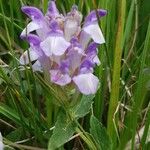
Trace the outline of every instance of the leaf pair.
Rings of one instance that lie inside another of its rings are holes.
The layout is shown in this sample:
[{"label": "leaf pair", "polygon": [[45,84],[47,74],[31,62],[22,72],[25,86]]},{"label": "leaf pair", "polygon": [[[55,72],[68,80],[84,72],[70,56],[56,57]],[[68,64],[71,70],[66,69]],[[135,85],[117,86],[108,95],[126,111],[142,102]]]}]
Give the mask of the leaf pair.
[{"label": "leaf pair", "polygon": [[[76,131],[77,125],[76,123],[77,119],[78,119],[85,116],[85,115],[89,113],[91,106],[93,102],[94,95],[89,95],[91,96],[83,96],[80,102],[75,106],[69,110],[70,114],[68,114],[65,112],[61,110],[57,119],[54,131],[53,130],[53,134],[50,139],[48,147],[49,150],[53,150],[57,149],[63,145],[70,140],[70,139]],[[106,130],[100,122],[92,115],[90,119],[90,127],[91,125],[90,132],[92,138],[93,136],[92,140],[95,144],[97,149],[100,150],[110,150],[111,148],[111,143],[109,137],[106,132]],[[73,117],[73,118],[70,117],[74,116]]]}]

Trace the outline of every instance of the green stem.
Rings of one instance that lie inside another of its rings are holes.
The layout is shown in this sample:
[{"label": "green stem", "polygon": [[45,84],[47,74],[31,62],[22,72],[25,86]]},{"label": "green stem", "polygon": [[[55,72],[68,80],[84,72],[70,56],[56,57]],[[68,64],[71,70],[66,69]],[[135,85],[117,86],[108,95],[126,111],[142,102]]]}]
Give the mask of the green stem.
[{"label": "green stem", "polygon": [[97,150],[97,149],[94,143],[88,138],[86,136],[78,127],[76,130],[76,132],[80,134],[80,136],[83,140],[88,146],[90,150]]},{"label": "green stem", "polygon": [[70,111],[66,110],[67,113],[71,121],[74,121],[78,127],[77,126],[76,132],[80,134],[80,136],[83,140],[88,146],[91,150],[97,150],[96,146],[92,139],[91,138],[85,131],[78,121],[77,122],[76,117],[75,119],[73,115],[72,117],[72,113],[71,115]]},{"label": "green stem", "polygon": [[[51,94],[46,95],[45,99],[46,97],[46,107],[47,121],[48,126],[51,127],[53,123],[53,119],[51,118],[53,118],[53,114],[54,106],[52,102],[53,97],[51,96],[50,95]],[[48,71],[46,70],[49,70],[45,68],[44,73],[44,77],[45,81],[49,84],[51,84],[50,81],[50,76]]]},{"label": "green stem", "polygon": [[[122,50],[122,42],[123,38],[124,24],[125,12],[126,4],[126,0],[121,0],[123,1],[118,1],[120,8],[119,10],[118,25],[117,33],[115,49],[114,61],[113,70],[113,75],[111,91],[109,106],[108,114],[107,127],[108,134],[109,134],[115,146],[116,141],[117,137],[116,130],[114,125],[114,118],[116,110],[118,105],[119,97],[120,77],[121,62]],[[116,122],[117,122],[117,118],[115,121]]]},{"label": "green stem", "polygon": [[145,64],[148,52],[150,45],[150,20],[149,23],[145,40],[144,47],[141,58],[141,64],[139,70],[140,70],[139,75],[137,82],[138,82],[136,89],[135,89],[134,102],[132,105],[132,111],[127,113],[125,120],[125,127],[122,133],[121,134],[121,142],[119,146],[119,149],[123,150],[125,146],[129,139],[132,137],[132,141],[131,148],[132,150],[134,149],[135,141],[135,137],[136,131],[139,115],[139,113],[142,107],[144,100],[145,97],[147,92],[146,86],[145,86],[147,82],[147,78],[145,74],[144,75],[143,71],[145,67]]},{"label": "green stem", "polygon": [[44,13],[46,13],[48,5],[48,0],[43,0],[43,9]]},{"label": "green stem", "polygon": [[51,127],[53,123],[53,107],[54,109],[53,105],[52,101],[53,100],[49,99],[53,97],[46,96],[46,107],[47,119],[47,123],[49,127]]},{"label": "green stem", "polygon": [[145,78],[145,74],[143,74],[143,69],[145,68],[145,64],[148,52],[150,45],[150,20],[149,23],[146,36],[145,43],[142,55],[141,62],[140,71],[139,75],[138,84],[139,84],[136,90],[135,97],[134,96],[135,103],[133,107],[133,112],[132,110],[133,114],[132,115],[133,119],[133,123],[132,130],[133,128],[132,135],[132,150],[134,150],[134,148],[135,142],[134,144],[135,138],[136,130],[138,119],[138,113],[139,113],[144,101],[144,99],[146,95],[147,91],[145,87],[147,86],[142,87],[144,86],[142,85],[146,85],[147,81],[148,81],[146,77]]},{"label": "green stem", "polygon": [[[149,107],[150,105],[148,107],[147,119],[145,124],[144,132],[142,137],[142,140],[141,140],[141,147],[144,149],[144,147],[146,142],[146,138],[147,138],[148,132],[149,131],[149,127],[150,127],[150,107]],[[150,104],[150,103],[149,103]]]}]

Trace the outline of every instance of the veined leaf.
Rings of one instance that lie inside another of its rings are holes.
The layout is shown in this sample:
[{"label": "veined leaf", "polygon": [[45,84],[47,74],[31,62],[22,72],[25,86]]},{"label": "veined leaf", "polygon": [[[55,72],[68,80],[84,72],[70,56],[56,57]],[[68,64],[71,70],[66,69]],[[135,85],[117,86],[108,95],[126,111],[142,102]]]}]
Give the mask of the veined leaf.
[{"label": "veined leaf", "polygon": [[106,130],[104,126],[103,128],[103,125],[99,122],[97,118],[92,115],[90,119],[90,127],[91,125],[90,132],[91,134],[97,143],[98,149],[101,150],[111,150],[111,142]]},{"label": "veined leaf", "polygon": [[60,112],[57,119],[55,126],[55,128],[49,142],[48,149],[49,150],[54,150],[60,147],[64,144],[69,141],[70,137],[71,138],[75,131],[75,126],[71,120],[69,118],[65,112],[61,111]]},{"label": "veined leaf", "polygon": [[93,100],[95,96],[96,95],[92,95],[86,96],[84,95],[81,99],[81,100],[78,105],[77,105],[71,109],[71,111],[75,117],[76,118],[81,118],[85,116],[85,115],[89,113],[91,106],[93,102]]}]

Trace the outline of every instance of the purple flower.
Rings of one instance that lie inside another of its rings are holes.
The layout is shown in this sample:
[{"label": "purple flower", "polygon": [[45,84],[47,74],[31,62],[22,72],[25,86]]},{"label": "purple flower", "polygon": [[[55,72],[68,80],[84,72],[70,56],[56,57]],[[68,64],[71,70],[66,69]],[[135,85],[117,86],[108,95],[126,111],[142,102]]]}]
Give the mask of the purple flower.
[{"label": "purple flower", "polygon": [[[91,94],[95,94],[97,90],[99,85],[99,81],[97,77],[93,73],[95,65],[100,65],[100,61],[98,57],[98,52],[97,47],[101,44],[105,42],[102,32],[98,24],[97,15],[101,18],[107,14],[106,10],[98,9],[96,13],[96,11],[92,11],[85,19],[83,25],[81,25],[82,19],[82,14],[78,10],[77,6],[73,4],[71,11],[65,16],[59,13],[54,1],[50,0],[47,12],[45,15],[38,9],[34,7],[26,6],[22,7],[22,11],[31,18],[31,22],[27,26],[21,33],[21,38],[26,39],[30,45],[29,52],[30,61],[34,62],[32,66],[34,71],[39,71],[45,73],[45,71],[48,72],[51,82],[61,86],[65,86],[69,84],[74,85],[70,87],[74,87],[78,90],[83,94],[87,95]],[[25,51],[20,58],[20,64],[24,65],[29,63],[28,53]]]}]

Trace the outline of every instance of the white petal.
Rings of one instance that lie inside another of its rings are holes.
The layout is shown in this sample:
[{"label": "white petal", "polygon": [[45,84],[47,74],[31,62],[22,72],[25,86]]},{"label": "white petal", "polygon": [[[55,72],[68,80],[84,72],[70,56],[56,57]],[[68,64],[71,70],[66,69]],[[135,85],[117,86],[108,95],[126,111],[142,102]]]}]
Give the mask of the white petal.
[{"label": "white petal", "polygon": [[101,63],[97,55],[93,58],[93,62],[99,66]]},{"label": "white petal", "polygon": [[51,80],[52,82],[61,86],[64,86],[70,83],[71,81],[71,79],[69,75],[67,74],[63,74],[60,72],[58,71],[60,70],[51,70],[50,72],[51,76]]},{"label": "white petal", "polygon": [[105,43],[105,39],[104,38],[101,30],[98,24],[96,23],[92,24],[89,25],[84,27],[83,30],[88,34],[89,34],[94,41],[95,42],[99,44],[101,44]]},{"label": "white petal", "polygon": [[50,60],[53,62],[57,63],[59,65],[60,64],[62,59],[63,59],[63,56],[58,56],[52,55],[51,57],[50,55]]},{"label": "white petal", "polygon": [[21,36],[22,37],[26,37],[26,35],[27,35],[31,32],[41,28],[41,26],[37,23],[32,21],[32,22],[29,23],[26,28],[22,31]]},{"label": "white petal", "polygon": [[36,52],[31,49],[29,49],[29,56],[28,58],[28,51],[26,51],[21,55],[20,60],[20,64],[25,65],[25,64],[29,64],[29,58],[30,57],[31,62],[37,60],[39,56],[38,55]]},{"label": "white petal", "polygon": [[3,141],[1,133],[0,134],[0,150],[3,150],[4,149],[4,145],[2,141]]},{"label": "white petal", "polygon": [[90,40],[90,35],[88,34],[84,31],[82,31],[80,35],[80,39],[78,40],[80,40],[80,44],[81,44],[83,49],[85,49],[87,47]]},{"label": "white petal", "polygon": [[63,37],[59,36],[49,36],[45,41],[41,42],[41,43],[40,45],[43,50],[45,54],[45,55],[50,56],[53,54],[57,56],[63,55],[68,47],[70,46],[70,43],[66,41]]},{"label": "white petal", "polygon": [[43,32],[43,28],[39,28],[41,29],[37,29],[36,32],[38,36],[39,36],[42,41],[46,39],[47,37],[47,35],[48,31],[45,27]]},{"label": "white petal", "polygon": [[33,71],[38,71],[43,72],[42,69],[41,63],[37,60],[32,66]]},{"label": "white petal", "polygon": [[75,20],[71,19],[67,19],[65,23],[64,28],[65,39],[68,41],[70,41],[71,37],[76,33],[77,33],[78,29],[78,22]]},{"label": "white petal", "polygon": [[74,50],[70,51],[70,54],[69,52],[68,56],[70,63],[71,68],[71,72],[74,72],[80,65],[82,56],[84,56],[82,54],[77,52],[77,51],[73,49]]},{"label": "white petal", "polygon": [[38,36],[39,36],[42,41],[46,39],[48,35],[48,34],[50,31],[50,30],[49,26],[45,23],[43,21],[42,28],[37,29],[36,32]]},{"label": "white petal", "polygon": [[95,94],[98,88],[99,83],[99,79],[91,73],[86,73],[88,74],[81,74],[77,76],[74,77],[73,80],[79,89],[81,93],[86,94],[84,95]]}]

